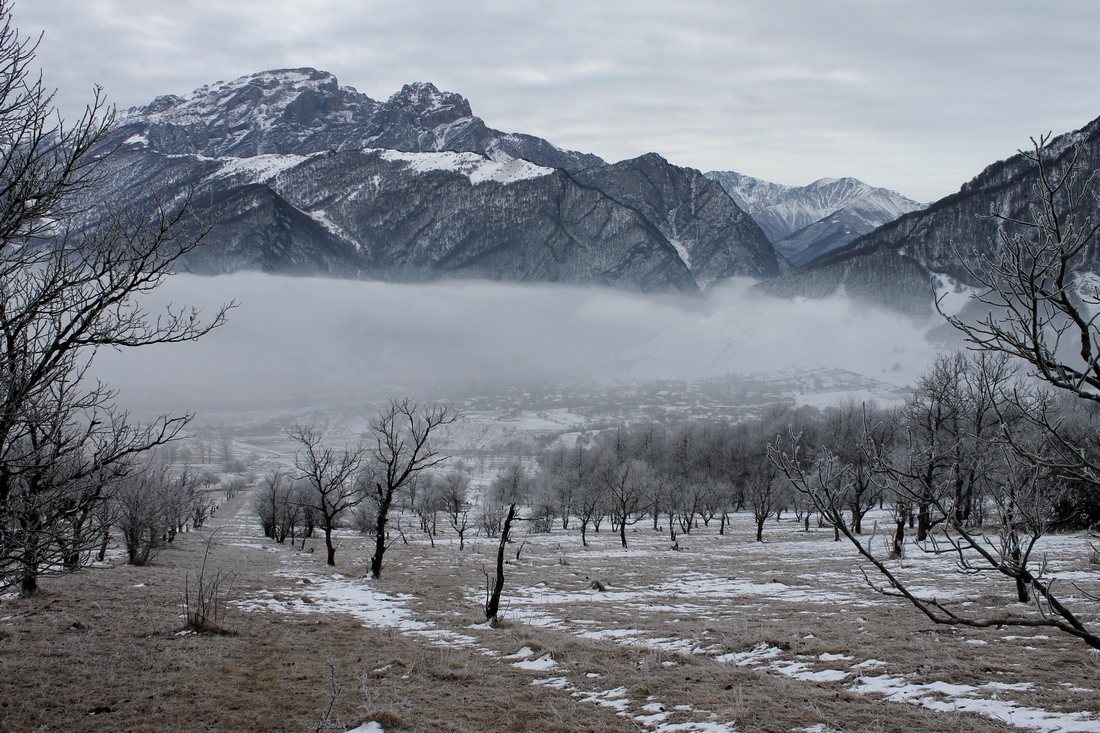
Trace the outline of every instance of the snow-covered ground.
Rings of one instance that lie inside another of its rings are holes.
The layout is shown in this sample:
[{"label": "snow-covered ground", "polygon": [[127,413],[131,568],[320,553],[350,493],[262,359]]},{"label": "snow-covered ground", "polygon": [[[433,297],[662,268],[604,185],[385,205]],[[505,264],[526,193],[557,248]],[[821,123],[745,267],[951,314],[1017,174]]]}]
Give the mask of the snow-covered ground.
[{"label": "snow-covered ground", "polygon": [[[1094,689],[1028,675],[1028,657],[1037,648],[1053,647],[1076,664],[1097,666],[1097,656],[1058,632],[1011,629],[960,631],[951,638],[971,655],[994,654],[1017,660],[1004,668],[964,679],[929,679],[919,663],[890,657],[890,639],[868,639],[883,628],[873,621],[888,613],[919,615],[902,602],[879,595],[868,587],[849,544],[832,542],[832,531],[813,529],[807,534],[794,520],[768,524],[764,543],[751,542],[747,516],[736,516],[727,536],[718,535],[713,525],[679,537],[679,553],[660,534],[636,526],[626,550],[604,531],[583,548],[576,531],[521,535],[523,560],[509,563],[503,616],[515,624],[662,654],[665,666],[683,664],[684,656],[745,668],[807,684],[830,685],[854,694],[948,712],[970,712],[1020,728],[1048,733],[1100,732],[1100,715]],[[667,706],[657,695],[634,699],[622,685],[606,684],[600,672],[579,673],[561,666],[552,652],[522,645],[508,653],[492,648],[493,628],[461,621],[462,614],[425,610],[425,599],[414,593],[384,593],[366,580],[310,570],[317,567],[313,558],[280,548],[284,564],[271,583],[293,589],[260,592],[236,604],[244,612],[293,614],[346,613],[371,626],[384,627],[431,644],[488,656],[531,674],[531,683],[632,718],[647,730],[733,732],[737,726],[713,712],[688,705]],[[990,580],[955,573],[950,559],[913,550],[894,570],[924,594],[966,605],[990,603],[1007,592]],[[1100,571],[1088,562],[1088,539],[1076,534],[1045,537],[1036,552],[1047,559],[1047,578],[1094,593],[1100,588]],[[464,561],[449,537],[440,538],[433,550],[421,537],[410,537],[410,544],[393,549],[415,573]],[[810,629],[798,646],[763,640],[744,646],[721,629],[731,624],[760,624],[763,629],[792,622]],[[234,524],[235,541],[261,552],[274,550],[246,517]],[[1049,709],[1041,703],[1046,692],[1080,692],[1081,709]],[[479,608],[484,588],[466,589],[467,607]],[[495,541],[481,539],[469,553],[488,551]],[[358,538],[345,533],[343,543],[353,548]],[[871,513],[868,524],[886,519]],[[826,731],[819,725],[799,730]]]}]

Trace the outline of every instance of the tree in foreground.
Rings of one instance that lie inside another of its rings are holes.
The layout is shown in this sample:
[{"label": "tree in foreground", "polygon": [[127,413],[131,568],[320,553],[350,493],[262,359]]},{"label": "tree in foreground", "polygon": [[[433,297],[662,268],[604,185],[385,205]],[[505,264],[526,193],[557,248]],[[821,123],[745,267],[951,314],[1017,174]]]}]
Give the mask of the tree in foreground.
[{"label": "tree in foreground", "polygon": [[[1017,430],[1012,442],[988,435],[980,439],[976,432],[984,422],[975,418],[974,410],[998,410],[1007,415],[1012,409],[1011,399],[1020,387],[1008,381],[995,360],[958,355],[941,357],[906,405],[908,442],[888,460],[880,460],[876,470],[885,487],[904,504],[917,505],[926,516],[926,535],[916,546],[926,552],[951,558],[953,568],[972,578],[999,576],[1013,584],[1004,611],[988,614],[917,593],[887,560],[900,556],[900,540],[896,534],[889,559],[876,556],[872,538],[858,537],[843,516],[857,468],[824,446],[812,461],[801,460],[798,436],[792,439],[794,448],[772,449],[773,460],[790,481],[887,581],[878,591],[908,600],[934,623],[973,627],[1051,627],[1075,636],[1100,649],[1100,633],[1090,626],[1072,589],[1067,596],[1032,561],[1038,541],[1046,531],[1053,504],[1063,485],[1057,473],[1026,460],[1012,445],[1024,445],[1024,435]],[[973,380],[983,400],[968,399],[960,383]],[[980,506],[985,514],[982,523],[966,515]],[[1037,450],[1040,435],[1032,431],[1030,449]],[[897,532],[904,533],[901,516],[897,516]]]},{"label": "tree in foreground", "polygon": [[369,487],[367,491],[375,507],[375,548],[371,561],[370,575],[376,579],[380,578],[385,553],[388,546],[387,525],[395,497],[426,472],[444,463],[448,457],[439,453],[432,443],[442,428],[455,422],[459,415],[448,405],[423,405],[411,399],[404,398],[391,400],[388,407],[382,411],[372,423],[373,445],[369,450],[369,459],[364,478]]},{"label": "tree in foreground", "polygon": [[[82,117],[71,125],[62,121],[53,107],[51,92],[29,72],[37,46],[11,26],[11,3],[0,0],[0,363],[0,588],[17,585],[23,594],[35,593],[40,576],[77,568],[96,543],[92,533],[82,533],[72,518],[92,516],[105,501],[111,482],[132,471],[137,456],[178,436],[190,417],[162,417],[145,426],[136,425],[113,405],[113,391],[86,377],[97,347],[123,348],[194,340],[223,322],[226,306],[204,322],[193,308],[171,308],[157,316],[142,308],[137,298],[155,289],[172,271],[174,264],[200,244],[204,229],[190,218],[186,200],[152,211],[86,211],[74,202],[92,198],[102,156],[97,151],[115,118],[98,89]],[[81,228],[80,220],[97,220],[95,230]]]},{"label": "tree in foreground", "polygon": [[[1011,213],[1009,203],[989,215],[1000,225],[991,252],[964,263],[979,288],[975,301],[988,309],[979,319],[943,314],[980,355],[975,358],[957,356],[938,362],[906,405],[907,450],[903,459],[886,466],[885,476],[895,494],[919,507],[921,537],[951,553],[962,571],[974,577],[996,574],[1013,582],[1012,600],[1030,605],[988,616],[918,596],[848,530],[844,534],[887,580],[884,592],[904,597],[936,623],[976,627],[1053,627],[1100,649],[1100,632],[1080,609],[1096,598],[1075,589],[1062,592],[1030,560],[1069,484],[1092,500],[1100,490],[1100,367],[1100,293],[1090,272],[1097,260],[1096,234],[1100,227],[1095,171],[1085,170],[1080,151],[1067,139],[1054,141],[1046,134],[1020,154],[1034,165],[1035,177],[1031,200],[1023,213]],[[836,502],[852,467],[833,455],[822,455],[810,470],[789,453],[774,452],[782,471],[835,522]],[[1029,375],[1050,386],[1038,388],[1012,380],[1012,365],[1003,356],[1030,366]],[[1058,394],[1070,396],[1078,405],[1068,405]],[[987,531],[979,520],[982,516],[995,530]]]}]

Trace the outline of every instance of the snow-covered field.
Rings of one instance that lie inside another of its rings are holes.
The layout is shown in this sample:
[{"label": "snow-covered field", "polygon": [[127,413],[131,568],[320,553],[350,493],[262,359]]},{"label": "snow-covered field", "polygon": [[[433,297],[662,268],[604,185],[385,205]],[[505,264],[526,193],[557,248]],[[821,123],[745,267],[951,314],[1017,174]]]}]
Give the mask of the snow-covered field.
[{"label": "snow-covered field", "polygon": [[[814,527],[807,533],[792,519],[768,523],[764,543],[754,543],[748,517],[736,516],[727,536],[718,535],[715,523],[679,537],[679,550],[652,528],[635,525],[625,550],[605,530],[583,548],[576,530],[536,534],[521,531],[510,549],[503,616],[517,629],[543,630],[578,640],[623,646],[654,657],[663,668],[699,663],[734,666],[808,685],[832,687],[840,692],[951,713],[968,712],[1021,729],[1049,732],[1100,731],[1100,655],[1058,632],[1002,629],[957,631],[933,627],[904,602],[880,596],[867,585],[852,547],[832,541],[831,531]],[[271,587],[236,603],[241,612],[292,615],[347,613],[368,626],[383,627],[430,644],[495,658],[531,674],[530,684],[631,717],[646,731],[752,731],[725,713],[652,694],[639,697],[603,670],[563,664],[551,649],[522,643],[523,635],[501,648],[499,630],[470,620],[483,599],[484,587],[467,585],[459,609],[441,606],[415,579],[440,573],[468,582],[490,563],[495,541],[480,539],[461,555],[450,538],[437,539],[435,547],[406,528],[409,544],[394,545],[391,573],[401,577],[395,582],[418,590],[387,593],[368,580],[325,571],[313,557],[278,548],[283,560]],[[955,573],[951,560],[913,550],[895,570],[926,594],[967,607],[998,604],[1012,589],[992,578],[980,579]],[[1045,538],[1038,554],[1048,559],[1048,576],[1095,594],[1100,587],[1100,568],[1088,563],[1088,542],[1078,534]],[[272,549],[248,520],[233,525],[238,540],[258,551]],[[361,566],[365,551],[361,538],[345,533],[341,541],[346,565]],[[832,728],[810,723],[794,730],[826,731]]]}]

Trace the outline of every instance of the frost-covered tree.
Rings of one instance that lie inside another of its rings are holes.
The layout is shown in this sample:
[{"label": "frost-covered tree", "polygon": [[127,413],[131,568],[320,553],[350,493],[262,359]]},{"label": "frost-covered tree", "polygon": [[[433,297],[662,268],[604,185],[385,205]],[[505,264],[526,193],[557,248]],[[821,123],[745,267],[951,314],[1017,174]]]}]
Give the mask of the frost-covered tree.
[{"label": "frost-covered tree", "polygon": [[371,562],[370,574],[376,579],[380,577],[387,545],[387,525],[395,497],[426,472],[444,463],[449,457],[438,451],[433,442],[444,427],[458,420],[458,414],[448,405],[423,405],[411,399],[393,399],[371,424],[373,443],[369,449],[367,470],[369,474],[364,481],[375,509],[375,547]]},{"label": "frost-covered tree", "polygon": [[288,432],[289,437],[300,446],[295,455],[294,464],[299,474],[298,478],[308,487],[308,506],[313,509],[325,538],[327,565],[334,566],[336,547],[332,536],[342,515],[358,506],[366,497],[354,478],[362,462],[363,450],[361,446],[345,446],[341,451],[323,444],[321,433],[313,426],[297,425]]},{"label": "frost-covered tree", "polygon": [[[107,499],[108,477],[124,474],[137,455],[177,437],[189,419],[164,417],[140,427],[114,406],[111,389],[87,377],[96,348],[123,348],[196,339],[223,321],[224,307],[204,322],[192,308],[172,308],[157,317],[141,307],[138,297],[155,289],[183,256],[199,245],[204,229],[190,218],[186,199],[151,211],[89,210],[76,201],[92,201],[104,151],[100,149],[115,118],[98,88],[82,117],[69,124],[54,110],[52,93],[31,70],[37,43],[21,36],[11,24],[11,3],[0,0],[0,588],[17,584],[24,595],[36,592],[40,576],[78,568],[95,542],[89,535],[75,535],[70,517],[90,514]],[[84,221],[96,221],[95,228],[84,228]]]}]

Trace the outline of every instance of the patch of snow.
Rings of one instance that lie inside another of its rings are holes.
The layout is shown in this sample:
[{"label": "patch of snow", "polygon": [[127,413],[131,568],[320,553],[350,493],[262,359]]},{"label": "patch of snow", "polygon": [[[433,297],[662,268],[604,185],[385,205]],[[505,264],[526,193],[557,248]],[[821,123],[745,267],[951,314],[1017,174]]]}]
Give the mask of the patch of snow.
[{"label": "patch of snow", "polygon": [[348,730],[346,733],[383,733],[384,730],[381,725],[373,721],[368,721],[353,729]]},{"label": "patch of snow", "polygon": [[436,152],[422,153],[412,153],[386,149],[381,149],[378,155],[381,159],[391,162],[403,162],[411,170],[417,173],[423,173],[433,171],[443,171],[463,174],[475,185],[488,182],[507,184],[540,177],[553,173],[555,169],[539,166],[521,159],[510,159],[502,161],[493,160],[475,153]]},{"label": "patch of snow", "polygon": [[[930,709],[947,712],[972,712],[1019,727],[1050,733],[1100,733],[1100,722],[1090,712],[1059,713],[1021,706],[1011,701],[976,697],[978,686],[937,682],[918,684],[909,682],[903,678],[888,675],[862,677],[849,689],[860,694],[874,693],[883,695],[888,701],[907,702]],[[1012,684],[999,689],[1029,689]],[[990,688],[994,683],[981,686]]]},{"label": "patch of snow", "polygon": [[682,260],[686,267],[691,268],[691,253],[681,241],[676,239],[670,239],[669,241],[676,250],[681,260]]},{"label": "patch of snow", "polygon": [[686,722],[688,723],[670,724],[662,724],[657,726],[655,730],[661,733],[679,731],[698,733],[737,733],[732,724],[727,724],[711,722]]},{"label": "patch of snow", "polygon": [[556,676],[555,677],[541,678],[537,678],[531,682],[532,685],[536,685],[549,687],[557,689],[572,689],[572,685],[565,676]]},{"label": "patch of snow", "polygon": [[527,659],[534,656],[535,652],[528,646],[524,646],[514,654],[504,656],[503,659]]},{"label": "patch of snow", "polygon": [[604,707],[608,707],[613,709],[620,713],[624,714],[631,701],[625,696],[627,692],[625,687],[621,686],[603,691],[576,691],[572,693],[573,697],[578,697],[583,702],[592,702]]},{"label": "patch of snow", "polygon": [[870,659],[850,667],[853,670],[874,669],[887,666],[886,662],[875,659]]},{"label": "patch of snow", "polygon": [[520,661],[513,664],[516,668],[532,671],[544,671],[556,668],[557,664],[550,654],[545,654],[537,659],[528,661]]},{"label": "patch of snow", "polygon": [[764,642],[756,644],[750,651],[725,654],[715,657],[716,661],[725,663],[732,662],[738,666],[755,666],[769,660],[778,658],[783,651],[777,647],[771,646]]},{"label": "patch of snow", "polygon": [[842,680],[849,676],[848,672],[840,670],[829,669],[818,671],[812,671],[807,663],[797,662],[775,662],[768,667],[786,676],[803,681],[826,682],[834,682]]},{"label": "patch of snow", "polygon": [[222,165],[211,177],[218,178],[241,176],[256,182],[262,182],[269,181],[280,173],[298,165],[308,157],[292,154],[265,154],[246,158],[219,158]]},{"label": "patch of snow", "polygon": [[932,273],[932,280],[935,291],[935,296],[943,313],[949,316],[957,315],[977,291],[972,287],[963,284],[945,273]]}]

